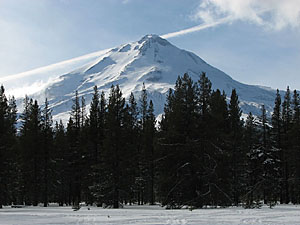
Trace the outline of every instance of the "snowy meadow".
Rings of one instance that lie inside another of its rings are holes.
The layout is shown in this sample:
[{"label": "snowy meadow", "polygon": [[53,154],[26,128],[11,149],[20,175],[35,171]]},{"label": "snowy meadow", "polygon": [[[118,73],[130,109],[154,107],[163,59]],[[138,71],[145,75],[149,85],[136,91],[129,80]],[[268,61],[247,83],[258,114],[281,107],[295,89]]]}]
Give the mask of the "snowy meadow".
[{"label": "snowy meadow", "polygon": [[272,209],[264,205],[261,209],[246,209],[239,207],[212,209],[198,209],[191,211],[186,209],[176,210],[167,210],[158,206],[127,206],[122,209],[107,209],[92,207],[83,207],[78,211],[74,211],[69,207],[47,207],[49,208],[37,207],[14,208],[6,207],[0,211],[0,225],[46,225],[50,224],[54,225],[64,224],[101,225],[108,224],[125,225],[129,224],[150,225],[177,224],[183,225],[192,224],[254,224],[294,224],[300,224],[300,207],[296,205],[279,205]]}]

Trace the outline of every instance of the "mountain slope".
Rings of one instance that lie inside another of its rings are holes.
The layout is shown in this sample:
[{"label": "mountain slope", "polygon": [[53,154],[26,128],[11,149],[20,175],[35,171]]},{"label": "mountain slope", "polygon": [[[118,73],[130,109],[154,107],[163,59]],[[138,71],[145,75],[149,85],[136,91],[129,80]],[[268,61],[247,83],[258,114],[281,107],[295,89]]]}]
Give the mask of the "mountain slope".
[{"label": "mountain slope", "polygon": [[243,112],[247,113],[251,112],[257,115],[260,113],[260,105],[265,104],[267,111],[271,112],[273,105],[275,95],[275,91],[256,86],[243,84],[237,81],[233,80],[230,76],[208,64],[195,54],[178,48],[167,41],[156,35],[146,35],[141,40],[101,52],[94,59],[83,66],[61,76],[57,75],[56,78],[44,85],[42,89],[31,95],[34,98],[38,99],[41,104],[47,96],[53,111],[54,119],[62,118],[65,120],[69,117],[69,113],[72,103],[72,99],[77,89],[79,96],[85,96],[87,105],[89,105],[93,91],[93,88],[96,84],[100,90],[107,92],[113,84],[119,84],[125,97],[129,96],[131,92],[138,96],[142,88],[142,84],[145,83],[150,99],[154,101],[155,111],[157,115],[163,112],[163,107],[165,102],[166,94],[169,88],[173,88],[177,77],[182,75],[187,72],[196,82],[202,72],[206,72],[213,85],[213,89],[217,89],[224,90],[229,97],[233,88],[236,89],[240,99]]}]

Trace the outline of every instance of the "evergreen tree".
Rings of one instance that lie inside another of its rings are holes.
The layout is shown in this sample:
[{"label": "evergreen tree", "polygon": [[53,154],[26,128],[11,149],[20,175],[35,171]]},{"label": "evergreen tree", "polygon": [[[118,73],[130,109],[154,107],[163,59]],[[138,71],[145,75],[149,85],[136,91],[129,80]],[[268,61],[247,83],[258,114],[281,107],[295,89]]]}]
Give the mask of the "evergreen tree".
[{"label": "evergreen tree", "polygon": [[5,91],[3,86],[1,86],[0,89],[0,209],[4,203],[5,199],[3,198],[7,195],[6,190],[5,183],[5,175],[6,177],[5,170],[5,163],[6,159],[5,154],[6,147],[4,143],[5,143],[5,136],[6,132],[5,131],[6,127],[6,123],[8,107],[7,99],[4,92]]},{"label": "evergreen tree", "polygon": [[71,117],[69,121],[67,129],[67,133],[69,145],[69,150],[70,158],[69,160],[71,173],[73,174],[73,178],[71,182],[72,203],[74,209],[79,209],[79,204],[81,200],[81,189],[82,163],[81,140],[81,130],[82,120],[81,105],[80,107],[78,92],[76,91],[72,106]]},{"label": "evergreen tree", "polygon": [[149,169],[149,183],[148,187],[149,193],[149,201],[151,205],[154,205],[155,201],[154,181],[155,177],[155,166],[154,162],[155,158],[155,154],[154,149],[155,151],[154,145],[156,128],[155,127],[156,121],[154,113],[154,108],[152,100],[150,100],[149,107],[147,111],[146,131],[145,136],[146,136],[147,144],[147,150],[149,153],[148,165]]},{"label": "evergreen tree", "polygon": [[14,169],[14,165],[18,168],[15,161],[17,158],[15,152],[16,150],[14,146],[16,139],[16,130],[15,126],[16,120],[16,107],[14,97],[8,100],[5,94],[5,90],[3,86],[0,86],[0,208],[2,208],[2,205],[11,203],[16,197],[16,188],[10,185],[10,182],[15,182],[14,177],[12,177],[17,175],[18,171]]},{"label": "evergreen tree", "polygon": [[52,161],[52,156],[51,154],[53,142],[52,118],[51,112],[47,98],[46,99],[44,108],[42,112],[41,123],[42,138],[43,156],[44,156],[43,161],[44,168],[43,169],[43,197],[44,207],[48,207],[49,195],[49,187],[53,178],[52,169],[52,165],[50,165]]},{"label": "evergreen tree", "polygon": [[82,95],[81,100],[81,115],[80,117],[81,121],[79,137],[80,138],[79,143],[79,154],[80,160],[79,159],[80,178],[80,199],[86,201],[87,203],[91,203],[93,202],[93,198],[91,194],[90,193],[90,187],[93,183],[92,178],[90,175],[91,171],[91,162],[92,162],[90,157],[91,155],[89,138],[90,130],[90,121],[86,114],[86,108],[85,99]]},{"label": "evergreen tree", "polygon": [[10,204],[12,203],[17,204],[21,204],[21,174],[20,161],[21,159],[19,150],[17,146],[18,140],[17,135],[16,123],[17,125],[17,110],[16,101],[13,95],[8,101],[8,111],[7,115],[8,115],[7,119],[8,123],[7,123],[5,142],[0,143],[6,143],[6,158],[5,162],[7,163],[5,167],[8,174],[6,176],[7,180],[6,184],[8,193],[7,197],[6,204]]},{"label": "evergreen tree", "polygon": [[247,118],[245,126],[245,137],[244,135],[245,143],[245,148],[247,152],[247,167],[245,168],[246,172],[247,187],[246,188],[246,208],[252,208],[260,206],[261,194],[260,192],[263,181],[262,176],[263,172],[262,168],[261,151],[259,147],[259,141],[258,125],[255,120],[251,112],[250,112]]},{"label": "evergreen tree", "polygon": [[227,136],[229,132],[228,116],[228,107],[226,99],[226,95],[223,90],[222,94],[218,89],[212,92],[210,100],[210,120],[206,122],[208,123],[208,127],[205,131],[209,137],[210,149],[210,153],[213,157],[216,162],[215,174],[211,182],[211,190],[212,200],[214,205],[222,205],[224,206],[231,205],[233,201],[230,196],[231,188],[230,184],[231,180],[228,174],[230,174],[230,163],[228,152],[228,138]]},{"label": "evergreen tree", "polygon": [[265,107],[266,106],[262,105],[262,114],[260,118],[261,126],[262,132],[261,130],[262,136],[261,140],[262,144],[260,152],[262,156],[263,164],[263,176],[265,181],[266,181],[263,185],[263,197],[265,205],[267,203],[266,190],[267,177],[266,177],[268,172],[267,171],[266,164],[268,159],[269,159],[267,155],[268,154],[270,150],[269,148],[269,144],[267,141],[267,120]]},{"label": "evergreen tree", "polygon": [[92,155],[92,163],[91,174],[93,182],[90,187],[92,197],[97,204],[100,205],[104,203],[103,190],[106,185],[103,181],[105,178],[105,166],[104,151],[105,153],[104,145],[104,141],[105,135],[104,137],[105,127],[105,121],[107,106],[104,92],[99,96],[97,87],[94,88],[94,93],[91,104],[90,113],[90,134],[89,136],[91,140],[94,151]]},{"label": "evergreen tree", "polygon": [[143,82],[142,93],[140,99],[140,107],[141,121],[141,125],[143,130],[146,126],[145,124],[146,124],[147,111],[148,107],[148,101],[147,92],[145,86],[145,85]]},{"label": "evergreen tree", "polygon": [[70,198],[70,192],[69,187],[70,183],[69,180],[72,175],[70,172],[69,166],[68,147],[65,130],[62,120],[61,119],[59,123],[56,121],[54,132],[53,149],[54,149],[53,156],[52,160],[54,164],[53,167],[54,167],[53,171],[55,179],[53,179],[54,187],[54,199],[58,202],[60,206],[63,206],[64,204],[69,205],[71,201]]},{"label": "evergreen tree", "polygon": [[140,104],[139,111],[141,116],[140,120],[141,134],[140,139],[141,137],[141,147],[139,151],[138,152],[138,163],[137,168],[138,170],[136,180],[136,184],[138,187],[138,204],[142,204],[147,201],[149,200],[147,195],[148,193],[147,187],[148,185],[148,181],[150,180],[148,163],[150,159],[150,155],[148,151],[147,134],[147,128],[148,106],[148,99],[147,92],[144,84],[143,83],[142,92],[139,100],[140,102],[139,106]]},{"label": "evergreen tree", "polygon": [[290,134],[291,140],[290,144],[292,145],[291,160],[290,159],[291,169],[291,189],[293,194],[291,198],[292,203],[297,204],[300,202],[300,193],[299,189],[300,185],[300,167],[299,163],[300,157],[300,101],[298,91],[294,90],[292,102],[292,107],[293,111],[291,132]]},{"label": "evergreen tree", "polygon": [[282,156],[283,154],[282,163],[283,178],[284,192],[284,201],[287,205],[290,201],[290,189],[289,185],[290,171],[290,166],[289,164],[291,152],[290,139],[292,116],[291,101],[290,90],[288,86],[285,94],[283,103],[282,104],[282,126],[283,130],[282,147]]},{"label": "evergreen tree", "polygon": [[88,173],[91,180],[90,187],[89,187],[92,193],[91,200],[89,201],[93,201],[95,193],[93,193],[97,188],[99,177],[99,164],[98,166],[99,161],[100,141],[100,97],[97,86],[95,86],[93,95],[90,107],[89,124],[88,140],[90,143],[90,151],[88,156],[89,162],[90,167]]},{"label": "evergreen tree", "polygon": [[68,122],[67,125],[66,133],[67,145],[67,150],[65,158],[66,158],[67,166],[66,170],[67,172],[67,183],[69,196],[68,197],[68,205],[72,205],[73,208],[79,208],[78,183],[79,176],[78,173],[78,159],[78,145],[79,141],[78,132],[72,117],[70,117]]},{"label": "evergreen tree", "polygon": [[122,171],[121,169],[123,165],[122,151],[124,147],[123,142],[124,141],[123,136],[124,132],[123,127],[124,123],[125,100],[122,96],[122,93],[118,86],[112,86],[111,89],[107,108],[106,123],[105,146],[105,150],[103,158],[106,173],[104,177],[106,183],[106,187],[104,187],[104,194],[106,199],[102,199],[107,203],[115,208],[119,208],[120,195],[122,180]]},{"label": "evergreen tree", "polygon": [[92,157],[90,158],[94,161],[93,164],[97,165],[98,161],[99,149],[99,142],[100,136],[99,138],[100,126],[100,101],[99,103],[100,98],[97,86],[94,87],[94,92],[91,103],[90,110],[90,114],[89,118],[90,122],[90,131],[89,135],[93,150]]},{"label": "evergreen tree", "polygon": [[277,202],[278,190],[279,172],[278,174],[279,168],[278,164],[279,160],[278,155],[278,150],[272,147],[270,140],[270,129],[266,114],[265,106],[262,104],[262,114],[260,118],[261,133],[260,142],[261,144],[259,149],[262,162],[262,172],[263,184],[261,188],[263,196],[264,203],[269,205],[271,208]]},{"label": "evergreen tree", "polygon": [[137,103],[133,94],[134,93],[130,93],[129,101],[125,108],[124,126],[125,134],[124,138],[126,145],[124,151],[124,155],[126,167],[124,174],[127,178],[124,184],[124,191],[126,195],[122,197],[125,198],[125,202],[129,202],[130,204],[137,200],[140,205],[142,199],[140,198],[141,190],[140,180],[138,179],[140,176],[140,156],[141,144],[140,137],[141,139],[140,128],[140,124],[138,120],[139,113]]},{"label": "evergreen tree", "polygon": [[155,126],[155,122],[154,109],[152,100],[151,99],[148,105],[148,98],[146,89],[143,84],[142,94],[140,99],[141,129],[141,150],[139,153],[139,163],[138,167],[139,171],[138,181],[137,183],[140,188],[138,202],[142,203],[145,202],[149,202],[150,204],[154,204],[154,142]]},{"label": "evergreen tree", "polygon": [[244,166],[245,159],[245,155],[242,151],[241,147],[242,133],[242,123],[240,118],[242,112],[239,106],[238,96],[235,89],[233,89],[232,92],[229,107],[229,127],[230,131],[229,136],[229,143],[230,147],[229,154],[231,166],[232,186],[232,195],[235,206],[239,203],[242,191],[243,177],[243,173],[242,169]]},{"label": "evergreen tree", "polygon": [[[212,92],[210,102],[210,113],[212,118],[211,122],[212,124],[211,125],[214,131],[216,131],[217,135],[218,138],[221,138],[222,134],[226,133],[228,129],[228,108],[226,100],[226,95],[223,91],[222,95],[219,89],[216,89],[218,90]],[[224,140],[218,140],[217,138],[216,143],[224,142]]]},{"label": "evergreen tree", "polygon": [[33,100],[26,97],[24,103],[25,103],[24,108],[23,114],[21,115],[22,121],[21,132],[21,139],[22,157],[23,161],[22,164],[22,168],[24,180],[24,195],[25,199],[23,199],[26,204],[32,204],[35,206],[40,202],[41,198],[40,198],[42,178],[42,173],[41,175],[42,167],[41,163],[42,159],[42,152],[40,151],[41,141],[41,114],[39,106],[36,100],[33,103]]},{"label": "evergreen tree", "polygon": [[212,84],[206,75],[203,71],[198,82],[199,84],[199,104],[202,117],[203,117],[204,120],[209,111],[209,105],[211,93],[211,88]]},{"label": "evergreen tree", "polygon": [[284,178],[283,169],[283,164],[284,158],[283,160],[282,140],[282,117],[281,102],[281,98],[279,90],[277,89],[274,107],[271,119],[271,123],[272,127],[271,134],[272,144],[273,148],[277,149],[279,159],[280,169],[279,167],[280,177],[279,185],[280,189],[280,203],[284,203],[284,199],[283,192],[284,194],[283,176]]}]

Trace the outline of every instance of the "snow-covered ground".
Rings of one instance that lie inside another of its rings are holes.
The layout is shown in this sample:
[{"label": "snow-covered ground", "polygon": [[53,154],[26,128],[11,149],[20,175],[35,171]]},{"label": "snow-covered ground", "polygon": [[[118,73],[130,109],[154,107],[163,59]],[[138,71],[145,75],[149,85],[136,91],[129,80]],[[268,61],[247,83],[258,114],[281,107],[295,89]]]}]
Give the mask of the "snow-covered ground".
[{"label": "snow-covered ground", "polygon": [[136,224],[140,225],[185,224],[231,224],[268,224],[272,225],[279,224],[300,224],[300,206],[288,205],[280,205],[272,209],[265,207],[258,209],[228,208],[222,209],[202,209],[190,211],[188,210],[166,210],[158,206],[128,206],[122,209],[106,209],[91,207],[89,211],[87,207],[82,208],[78,211],[74,211],[69,207],[47,207],[49,208],[37,207],[13,208],[6,207],[0,210],[0,225],[19,225],[70,224],[99,225],[112,224],[121,225]]}]

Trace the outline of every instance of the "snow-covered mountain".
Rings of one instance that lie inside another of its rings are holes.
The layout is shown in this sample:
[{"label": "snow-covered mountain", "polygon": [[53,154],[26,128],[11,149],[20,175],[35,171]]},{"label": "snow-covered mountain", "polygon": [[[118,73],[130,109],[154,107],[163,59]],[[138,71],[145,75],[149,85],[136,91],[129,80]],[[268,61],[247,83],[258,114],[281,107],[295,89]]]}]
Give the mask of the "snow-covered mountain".
[{"label": "snow-covered mountain", "polygon": [[[213,85],[213,89],[217,89],[224,90],[229,98],[233,88],[235,88],[239,96],[241,107],[244,113],[260,114],[260,106],[264,103],[268,112],[272,111],[276,91],[253,85],[246,85],[234,80],[228,75],[214,67],[208,64],[195,54],[178,48],[166,40],[156,35],[146,35],[141,40],[110,49],[99,52],[91,57],[89,62],[84,61],[85,65],[67,72],[62,75],[53,73],[47,75],[43,77],[37,77],[36,81],[39,87],[35,93],[31,93],[30,96],[39,100],[41,105],[47,97],[53,110],[54,119],[62,118],[66,121],[69,116],[69,114],[76,89],[80,96],[84,96],[86,100],[86,105],[90,104],[94,86],[97,85],[100,91],[108,92],[112,84],[119,84],[124,96],[128,97],[132,91],[137,96],[139,96],[143,83],[145,83],[149,98],[153,100],[156,114],[162,114],[167,92],[169,88],[173,88],[177,77],[187,72],[195,81],[199,79],[199,75],[205,71]],[[26,88],[22,87],[23,93],[23,97],[26,93]],[[37,80],[42,78],[44,82],[40,84]]]}]

